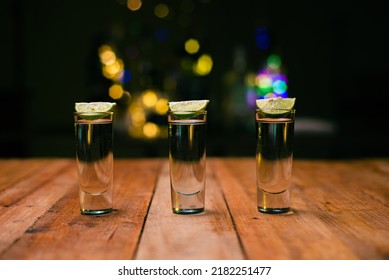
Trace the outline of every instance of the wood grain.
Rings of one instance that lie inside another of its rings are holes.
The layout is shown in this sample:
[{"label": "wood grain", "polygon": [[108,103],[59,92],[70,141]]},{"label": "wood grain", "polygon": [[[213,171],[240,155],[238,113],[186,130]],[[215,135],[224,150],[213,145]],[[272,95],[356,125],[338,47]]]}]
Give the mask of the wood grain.
[{"label": "wood grain", "polygon": [[[388,185],[387,174],[371,174],[368,170],[365,162],[313,162],[295,161],[293,173],[292,203],[293,213],[286,215],[267,215],[261,214],[256,210],[255,177],[255,161],[231,159],[215,161],[218,180],[223,187],[226,199],[238,232],[249,259],[384,259],[389,257],[389,216],[387,199],[385,205],[381,203],[381,198],[387,197]],[[375,186],[371,188],[366,184],[371,176],[382,176],[375,179]],[[365,193],[371,193],[375,188],[378,192],[374,197],[379,199],[373,199]],[[360,168],[362,173],[354,176]]]},{"label": "wood grain", "polygon": [[[104,216],[85,216],[80,214],[79,209],[78,186],[75,166],[70,167],[47,183],[38,191],[28,197],[28,202],[22,204],[18,207],[8,207],[8,216],[5,212],[0,215],[0,221],[9,219],[4,224],[8,228],[12,226],[13,231],[1,231],[0,240],[4,246],[0,247],[1,259],[132,259],[135,251],[154,188],[160,162],[154,159],[153,161],[116,161],[114,177],[114,203],[115,211],[111,214]],[[31,205],[33,201],[39,201],[40,206],[39,211],[32,211]],[[51,169],[50,164],[46,167]]]},{"label": "wood grain", "polygon": [[20,159],[0,160],[0,259],[232,259],[389,259],[389,159],[370,159],[327,161],[311,160],[295,160],[293,165],[292,212],[285,215],[272,215],[259,213],[256,205],[255,158],[209,158],[207,162],[206,197],[205,213],[191,216],[173,214],[171,210],[169,168],[167,159],[132,159],[114,160],[114,212],[104,216],[83,216],[79,212],[78,181],[74,159]]},{"label": "wood grain", "polygon": [[136,257],[138,259],[243,259],[244,256],[242,251],[220,188],[219,184],[213,176],[213,172],[207,172],[206,183],[205,213],[194,215],[178,215],[172,213],[172,209],[170,195],[170,182],[168,162],[165,162],[149,212]]}]

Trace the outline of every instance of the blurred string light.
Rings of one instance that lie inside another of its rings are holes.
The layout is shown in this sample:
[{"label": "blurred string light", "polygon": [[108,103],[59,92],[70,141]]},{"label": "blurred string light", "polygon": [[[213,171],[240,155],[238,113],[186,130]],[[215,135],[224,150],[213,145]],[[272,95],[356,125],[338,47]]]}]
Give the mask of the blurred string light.
[{"label": "blurred string light", "polygon": [[[193,57],[185,57],[181,59],[181,69],[188,71],[192,71],[195,75],[199,76],[203,76],[208,75],[211,71],[213,67],[213,62],[212,57],[208,54],[201,54],[196,61]],[[189,54],[193,55],[198,53],[200,49],[200,44],[198,40],[193,38],[190,38],[185,41],[184,46],[185,51]]]},{"label": "blurred string light", "polygon": [[[162,91],[154,89],[148,89],[131,96],[131,102],[126,106],[121,124],[132,138],[146,140],[150,139],[167,138],[167,128],[165,124],[165,116],[168,110],[168,99],[163,96],[167,95],[176,91],[177,78],[173,75],[163,80]],[[109,89],[109,94],[112,99],[121,99],[127,93],[124,89],[126,83],[130,82],[133,75],[126,67],[125,62],[133,66],[134,71],[139,71],[140,79],[149,79],[147,67],[152,67],[153,61],[142,62],[141,44],[146,29],[141,20],[133,18],[128,26],[128,32],[131,38],[136,37],[125,49],[123,61],[110,45],[104,45],[99,49],[99,53],[103,75],[112,81],[112,85]],[[196,5],[193,0],[181,0],[176,8],[180,9],[180,13],[176,13],[168,3],[158,2],[143,7],[141,0],[115,0],[120,4],[127,7],[130,11],[136,11],[146,8],[145,12],[152,13],[145,16],[153,16],[161,20],[154,21],[158,23],[151,35],[154,42],[162,43],[167,42],[175,35],[169,28],[163,27],[160,23],[164,20],[172,19],[175,16],[182,15],[190,25],[191,21],[190,15],[194,10]],[[201,47],[199,41],[193,37],[183,42],[187,55],[181,56],[181,70],[189,72],[197,76],[205,76],[212,72],[213,65],[213,60],[210,54],[203,53],[199,53]],[[198,0],[203,4],[209,2],[209,0]],[[143,86],[151,83],[142,82]],[[135,66],[141,64],[139,68]]]},{"label": "blurred string light", "polygon": [[119,99],[121,98],[123,94],[123,90],[122,86],[118,84],[116,84],[112,85],[109,89],[109,96],[114,99]]},{"label": "blurred string light", "polygon": [[270,39],[269,32],[266,26],[260,26],[255,29],[255,39],[256,45],[259,49],[264,51],[265,50],[269,49],[270,45]]},{"label": "blurred string light", "polygon": [[132,11],[136,11],[140,9],[142,5],[142,1],[140,0],[127,0],[127,8]]},{"label": "blurred string light", "polygon": [[154,15],[159,18],[166,18],[169,14],[170,11],[168,6],[166,4],[160,3],[154,7]]},{"label": "blurred string light", "polygon": [[282,63],[281,58],[277,55],[272,54],[267,58],[265,67],[256,74],[251,73],[246,76],[245,82],[247,90],[246,91],[246,100],[247,104],[251,107],[255,106],[255,100],[259,98],[284,97],[288,97],[288,83],[286,75],[282,73],[281,69]]},{"label": "blurred string light", "polygon": [[206,54],[202,54],[197,61],[193,66],[193,72],[198,75],[200,76],[204,76],[209,74],[211,71],[213,67],[213,61],[210,55]]},{"label": "blurred string light", "polygon": [[190,38],[185,43],[185,51],[190,54],[194,54],[198,52],[200,48],[200,44],[199,43],[196,39]]},{"label": "blurred string light", "polygon": [[168,109],[168,100],[162,96],[159,92],[153,89],[149,89],[144,91],[135,99],[132,102],[128,108],[127,112],[128,126],[128,133],[131,137],[139,139],[144,139],[167,138],[167,128],[157,123],[153,122],[151,117],[156,115],[163,116],[167,113]]},{"label": "blurred string light", "polygon": [[[105,77],[113,82],[113,85],[109,89],[109,96],[114,99],[118,99],[122,98],[125,92],[122,85],[127,83],[131,80],[132,76],[131,72],[124,68],[124,64],[122,60],[118,58],[112,47],[108,45],[102,45],[98,50],[99,57],[102,67],[102,72]],[[130,94],[126,93],[127,97]]]}]

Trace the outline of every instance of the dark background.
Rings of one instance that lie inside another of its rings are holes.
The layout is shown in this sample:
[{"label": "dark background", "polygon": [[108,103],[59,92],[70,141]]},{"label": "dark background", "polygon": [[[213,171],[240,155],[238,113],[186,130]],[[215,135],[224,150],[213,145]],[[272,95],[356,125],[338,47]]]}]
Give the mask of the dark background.
[{"label": "dark background", "polygon": [[[114,101],[108,97],[108,89],[113,83],[102,75],[97,49],[103,44],[113,45],[126,64],[132,67],[132,80],[123,86],[131,95],[131,100],[118,102],[118,109],[123,110],[133,102],[139,93],[151,87],[160,90],[168,100],[199,99],[211,99],[208,109],[208,142],[207,155],[212,156],[255,156],[254,110],[244,105],[244,78],[246,73],[260,70],[267,56],[274,53],[280,56],[287,76],[289,97],[296,97],[297,117],[295,135],[295,158],[332,158],[389,157],[389,130],[387,121],[389,92],[389,31],[389,4],[370,1],[357,5],[351,1],[317,3],[313,1],[223,1],[210,0],[144,1],[140,11],[129,11],[124,1],[116,0],[51,1],[3,0],[0,5],[0,67],[0,96],[2,119],[0,134],[0,157],[74,157],[73,107],[76,101]],[[167,138],[147,140],[130,137],[119,126],[115,132],[115,157],[167,157]],[[213,69],[209,75],[201,77],[183,72],[179,61],[186,56],[182,45],[190,36],[200,40],[201,51],[210,54],[213,60]],[[257,48],[255,34],[258,27],[268,29],[271,44],[265,50]],[[154,8],[159,3],[165,3],[170,9],[169,17],[161,19],[154,16]],[[175,77],[175,89],[170,91],[163,90],[166,77]],[[164,41],[155,40],[155,32],[160,28],[168,32]],[[128,56],[129,47],[137,46],[138,58],[132,61]],[[159,116],[156,121],[164,128],[166,118]]]}]

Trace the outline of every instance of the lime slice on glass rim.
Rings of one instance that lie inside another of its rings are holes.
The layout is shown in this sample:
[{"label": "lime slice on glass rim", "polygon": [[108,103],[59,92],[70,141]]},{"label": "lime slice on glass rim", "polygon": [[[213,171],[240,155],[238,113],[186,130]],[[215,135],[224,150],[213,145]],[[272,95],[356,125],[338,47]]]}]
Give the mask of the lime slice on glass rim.
[{"label": "lime slice on glass rim", "polygon": [[209,100],[189,100],[185,101],[168,102],[169,108],[169,110],[175,114],[175,115],[179,115],[180,117],[187,118],[193,117],[197,115],[205,110],[209,102]]},{"label": "lime slice on glass rim", "polygon": [[282,116],[288,113],[294,108],[296,98],[284,98],[279,97],[275,98],[271,98],[261,99],[256,100],[256,104],[257,108],[267,115],[274,117],[281,116]]},{"label": "lime slice on glass rim", "polygon": [[80,116],[85,119],[89,120],[93,120],[102,118],[107,116],[113,109],[116,104],[117,103],[107,102],[78,102],[80,103],[75,103],[75,108],[76,112],[80,113]]}]

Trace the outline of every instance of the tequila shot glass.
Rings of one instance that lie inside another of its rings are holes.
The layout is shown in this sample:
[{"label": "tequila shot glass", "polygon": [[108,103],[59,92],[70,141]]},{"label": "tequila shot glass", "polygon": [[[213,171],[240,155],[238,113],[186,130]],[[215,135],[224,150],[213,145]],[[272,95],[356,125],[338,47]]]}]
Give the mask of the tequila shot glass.
[{"label": "tequila shot glass", "polygon": [[169,156],[170,174],[171,200],[173,213],[180,214],[194,214],[204,212],[205,196],[206,166],[206,136],[207,128],[206,123],[207,111],[179,112],[168,111]]},{"label": "tequila shot glass", "polygon": [[256,132],[257,136],[256,159],[256,174],[257,196],[257,202],[258,210],[263,213],[275,214],[280,213],[286,213],[290,211],[290,191],[292,174],[293,152],[293,145],[295,110],[279,110],[271,115],[264,113],[258,108],[255,113],[256,119]]},{"label": "tequila shot glass", "polygon": [[89,215],[100,215],[112,212],[113,208],[112,196],[113,188],[113,112],[105,112],[87,113],[75,112],[74,115],[76,144],[76,154],[77,168],[79,180],[79,187],[80,209],[82,214]]}]

